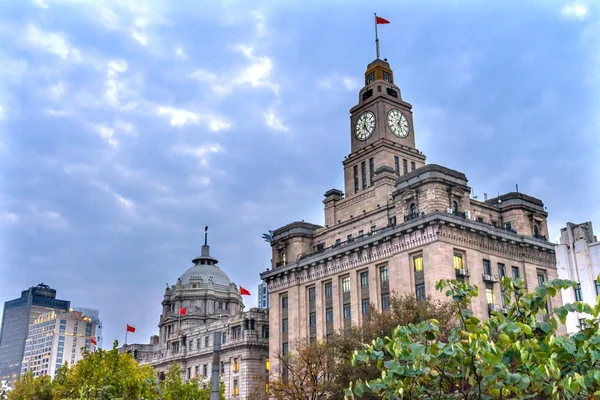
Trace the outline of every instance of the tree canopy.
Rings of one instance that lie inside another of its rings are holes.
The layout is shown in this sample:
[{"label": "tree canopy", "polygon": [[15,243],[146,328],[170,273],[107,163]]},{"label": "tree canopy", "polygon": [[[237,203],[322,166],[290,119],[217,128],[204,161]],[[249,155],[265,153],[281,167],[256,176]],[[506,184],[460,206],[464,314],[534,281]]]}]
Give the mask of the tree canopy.
[{"label": "tree canopy", "polygon": [[[8,393],[8,400],[82,400],[86,399],[102,400],[106,399],[121,400],[208,400],[210,396],[210,385],[205,386],[195,379],[184,381],[181,376],[180,366],[174,363],[167,372],[164,380],[159,380],[151,366],[142,366],[136,362],[130,354],[119,354],[117,348],[118,344],[115,340],[112,350],[107,351],[100,349],[92,353],[85,353],[84,358],[71,367],[64,365],[59,369],[54,379],[46,375],[35,377],[29,372],[20,377],[13,390]],[[221,398],[223,398],[223,388],[221,384]]]},{"label": "tree canopy", "polygon": [[[600,295],[593,306],[580,302],[565,305],[547,312],[549,298],[555,297],[561,290],[574,287],[575,282],[553,279],[527,294],[523,280],[503,278],[501,286],[507,299],[511,299],[506,313],[493,311],[489,319],[482,321],[475,317],[469,307],[472,298],[478,295],[477,287],[452,280],[440,281],[436,286],[453,300],[459,323],[445,339],[442,334],[440,321],[434,319],[396,327],[391,335],[374,340],[362,350],[354,353],[352,365],[373,365],[379,370],[379,376],[374,379],[360,379],[346,390],[347,398],[357,398],[369,393],[383,399],[484,399],[583,399],[600,398],[600,336],[599,329]],[[559,322],[563,324],[570,312],[586,313],[588,317],[580,332],[570,336],[559,334]]]}]

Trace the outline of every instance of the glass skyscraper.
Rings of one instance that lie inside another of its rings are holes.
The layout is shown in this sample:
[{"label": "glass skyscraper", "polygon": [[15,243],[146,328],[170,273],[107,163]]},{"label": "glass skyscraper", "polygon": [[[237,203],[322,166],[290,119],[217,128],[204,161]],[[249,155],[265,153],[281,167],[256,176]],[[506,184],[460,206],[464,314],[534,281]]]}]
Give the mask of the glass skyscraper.
[{"label": "glass skyscraper", "polygon": [[20,298],[5,302],[0,333],[0,380],[16,381],[21,371],[21,364],[23,359],[25,344],[29,331],[29,326],[41,315],[47,312],[55,310],[69,311],[70,301],[56,299],[56,291],[43,283],[23,291]]}]

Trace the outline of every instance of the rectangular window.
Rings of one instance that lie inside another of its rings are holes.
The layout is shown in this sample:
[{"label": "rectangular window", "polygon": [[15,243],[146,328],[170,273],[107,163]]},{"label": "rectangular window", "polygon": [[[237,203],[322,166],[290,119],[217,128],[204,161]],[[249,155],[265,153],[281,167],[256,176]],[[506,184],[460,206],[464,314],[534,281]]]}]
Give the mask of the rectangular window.
[{"label": "rectangular window", "polygon": [[388,270],[387,266],[384,266],[380,267],[380,282],[388,282]]},{"label": "rectangular window", "polygon": [[383,79],[388,82],[390,82],[390,75],[387,71],[383,71]]},{"label": "rectangular window", "polygon": [[347,236],[347,241],[348,243],[353,242],[353,236],[354,235],[350,234],[348,235]]},{"label": "rectangular window", "polygon": [[285,343],[282,343],[282,355],[285,356],[287,355],[289,351],[288,347],[288,343],[287,342],[283,342]]},{"label": "rectangular window", "polygon": [[343,278],[342,279],[342,285],[343,293],[349,293],[350,291],[350,277],[345,277]]},{"label": "rectangular window", "polygon": [[513,279],[518,279],[520,276],[519,271],[519,267],[517,266],[512,266],[512,275]]},{"label": "rectangular window", "polygon": [[347,303],[343,305],[343,312],[344,320],[350,319],[351,317],[351,308],[350,304]]},{"label": "rectangular window", "polygon": [[282,309],[287,309],[288,307],[288,298],[287,296],[283,296],[281,299]]},{"label": "rectangular window", "polygon": [[361,305],[362,310],[362,314],[364,315],[368,314],[369,310],[369,299],[363,299]]},{"label": "rectangular window", "polygon": [[398,156],[394,156],[394,160],[396,175],[398,176],[400,175],[399,158]]},{"label": "rectangular window", "polygon": [[205,336],[205,347],[209,347],[209,336]]},{"label": "rectangular window", "polygon": [[389,310],[390,306],[390,298],[389,294],[382,294],[381,298],[381,302],[382,310],[384,311]]},{"label": "rectangular window", "polygon": [[366,163],[364,160],[362,163],[361,161],[361,165],[362,183],[362,188],[363,190],[367,188],[367,184],[366,167]]},{"label": "rectangular window", "polygon": [[581,284],[579,283],[578,282],[576,288],[574,288],[575,296],[575,301],[579,302],[583,301],[582,297]]},{"label": "rectangular window", "polygon": [[463,266],[463,259],[461,254],[454,254],[454,268],[457,269],[464,269]]},{"label": "rectangular window", "polygon": [[539,271],[537,275],[538,286],[541,287],[543,286],[545,281],[545,277],[543,273],[539,273]]},{"label": "rectangular window", "polygon": [[208,366],[209,365],[205,364],[203,366],[203,376],[208,377]]},{"label": "rectangular window", "polygon": [[312,287],[308,290],[309,303],[310,302],[315,302],[316,300],[316,288]]},{"label": "rectangular window", "polygon": [[288,332],[288,320],[287,318],[283,318],[282,321],[282,333],[284,333]]},{"label": "rectangular window", "polygon": [[270,360],[268,356],[265,361],[265,372],[269,372],[270,368]]},{"label": "rectangular window", "polygon": [[337,238],[339,239],[336,239],[335,244],[335,246],[339,246],[341,243],[341,239]]},{"label": "rectangular window", "polygon": [[488,304],[495,304],[495,298],[493,289],[493,285],[489,284],[486,284],[486,299]]},{"label": "rectangular window", "polygon": [[504,229],[507,230],[512,230],[512,227],[511,222],[505,222],[504,225]]},{"label": "rectangular window", "polygon": [[332,283],[330,282],[326,282],[324,286],[325,290],[325,298],[330,299],[328,298],[332,298]]},{"label": "rectangular window", "polygon": [[233,395],[239,395],[238,379],[234,379],[233,384]]},{"label": "rectangular window", "polygon": [[326,323],[333,323],[333,310],[332,308],[328,308],[327,310],[326,308]]},{"label": "rectangular window", "polygon": [[505,265],[503,263],[499,263],[497,264],[498,270],[498,276],[501,280],[504,276],[505,278]]},{"label": "rectangular window", "polygon": [[358,167],[356,164],[354,167],[354,179],[355,193],[359,191],[359,176]]},{"label": "rectangular window", "polygon": [[417,284],[415,287],[416,294],[416,298],[418,301],[425,300],[426,298],[425,287],[424,283],[420,283],[422,284]]},{"label": "rectangular window", "polygon": [[490,260],[483,259],[483,270],[485,275],[491,275],[491,269]]},{"label": "rectangular window", "polygon": [[361,229],[358,233],[358,237],[360,238],[364,237],[364,231],[362,230]]},{"label": "rectangular window", "polygon": [[233,358],[233,372],[237,372],[239,371],[239,367],[238,358]]},{"label": "rectangular window", "polygon": [[373,82],[374,80],[374,72],[372,72],[367,75],[367,82],[365,83],[369,84]]},{"label": "rectangular window", "polygon": [[411,161],[411,171],[415,171],[416,167],[416,165],[414,161]]},{"label": "rectangular window", "polygon": [[360,273],[360,282],[361,288],[364,288],[368,287],[368,271],[364,271]]},{"label": "rectangular window", "polygon": [[373,186],[374,176],[374,160],[373,158],[369,158],[369,170],[370,182],[370,186]]},{"label": "rectangular window", "polygon": [[372,225],[374,226],[371,226],[371,233],[375,233],[377,228],[376,229],[376,225]]},{"label": "rectangular window", "polygon": [[423,271],[423,260],[422,256],[414,256],[413,258],[414,272]]},{"label": "rectangular window", "polygon": [[403,174],[407,174],[408,172],[408,163],[406,159],[403,159]]},{"label": "rectangular window", "polygon": [[310,314],[309,312],[309,327],[317,326],[316,325],[316,314],[315,312],[311,312]]}]

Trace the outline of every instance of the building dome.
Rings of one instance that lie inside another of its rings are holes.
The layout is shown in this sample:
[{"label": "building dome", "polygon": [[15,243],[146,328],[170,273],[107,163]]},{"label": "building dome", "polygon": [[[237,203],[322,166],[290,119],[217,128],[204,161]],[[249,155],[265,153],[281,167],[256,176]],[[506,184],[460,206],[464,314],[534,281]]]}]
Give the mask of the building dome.
[{"label": "building dome", "polygon": [[231,281],[225,272],[215,265],[198,262],[193,266],[184,272],[179,279],[184,286],[184,287],[190,285],[190,280],[196,281],[201,279],[203,285],[211,283],[214,285],[219,285],[229,287]]}]

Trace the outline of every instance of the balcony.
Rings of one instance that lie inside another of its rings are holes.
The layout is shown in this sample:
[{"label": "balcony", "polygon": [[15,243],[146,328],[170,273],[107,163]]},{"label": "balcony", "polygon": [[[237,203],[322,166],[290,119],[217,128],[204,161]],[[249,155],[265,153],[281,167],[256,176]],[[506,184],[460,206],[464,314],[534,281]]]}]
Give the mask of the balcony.
[{"label": "balcony", "polygon": [[282,266],[286,264],[284,261],[280,261],[278,262],[277,262],[275,266],[278,267]]},{"label": "balcony", "polygon": [[483,281],[487,283],[496,283],[499,281],[498,277],[493,275],[483,274]]},{"label": "balcony", "polygon": [[412,214],[405,215],[404,218],[404,222],[406,222],[415,219],[419,217],[419,214],[417,213],[410,213]]},{"label": "balcony", "polygon": [[465,269],[455,269],[456,276],[459,277],[468,277],[469,275],[468,271]]},{"label": "balcony", "polygon": [[452,214],[456,216],[463,217],[461,218],[466,218],[466,213],[464,212],[457,211],[453,211]]},{"label": "balcony", "polygon": [[548,241],[547,237],[543,235],[538,234],[534,234],[533,236],[534,238],[546,241]]}]

